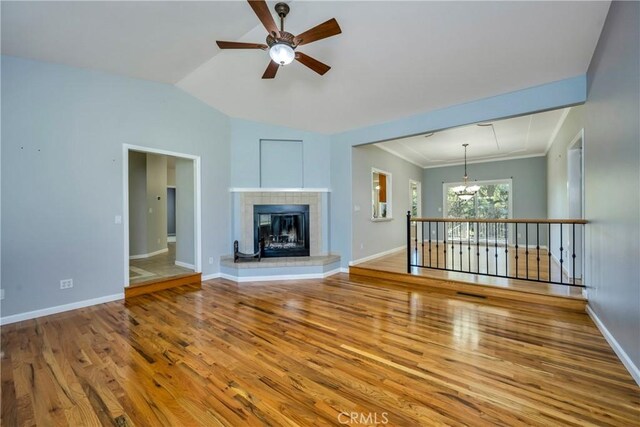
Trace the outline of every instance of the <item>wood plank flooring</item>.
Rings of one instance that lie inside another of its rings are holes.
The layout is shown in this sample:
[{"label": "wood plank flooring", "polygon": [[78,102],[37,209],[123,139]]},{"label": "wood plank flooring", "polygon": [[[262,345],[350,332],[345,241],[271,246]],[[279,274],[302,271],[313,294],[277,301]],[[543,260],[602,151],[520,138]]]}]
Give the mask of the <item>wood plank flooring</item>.
[{"label": "wood plank flooring", "polygon": [[640,424],[640,390],[588,317],[581,313],[516,303],[479,303],[471,298],[455,298],[402,284],[341,274],[322,280],[238,284],[220,279],[203,283],[202,289],[186,286],[151,294],[1,327],[2,425],[213,426],[383,424],[400,426],[447,425],[631,426]]}]

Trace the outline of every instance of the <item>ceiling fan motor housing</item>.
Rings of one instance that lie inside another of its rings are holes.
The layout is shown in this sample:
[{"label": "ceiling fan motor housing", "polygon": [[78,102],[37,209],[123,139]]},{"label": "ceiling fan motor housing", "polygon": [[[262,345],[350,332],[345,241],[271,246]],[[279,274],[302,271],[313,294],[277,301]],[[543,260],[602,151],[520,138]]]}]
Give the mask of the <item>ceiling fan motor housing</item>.
[{"label": "ceiling fan motor housing", "polygon": [[273,46],[274,44],[281,43],[287,44],[293,48],[295,48],[294,41],[294,35],[287,32],[281,31],[279,37],[274,37],[271,35],[266,36],[266,42],[269,47]]}]

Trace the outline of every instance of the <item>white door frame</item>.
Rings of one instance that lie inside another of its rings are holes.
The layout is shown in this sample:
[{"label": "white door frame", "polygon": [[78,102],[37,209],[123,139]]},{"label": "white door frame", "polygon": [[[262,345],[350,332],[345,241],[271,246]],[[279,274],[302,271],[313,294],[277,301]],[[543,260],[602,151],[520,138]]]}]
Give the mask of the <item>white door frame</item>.
[{"label": "white door frame", "polygon": [[[577,149],[576,146],[580,143],[581,156],[580,159],[580,168],[581,172],[580,176],[581,218],[571,218],[574,219],[585,219],[585,184],[584,167],[585,157],[584,128],[582,128],[571,141],[567,147],[567,198],[569,198],[569,192],[570,152]],[[586,231],[586,227],[584,227],[581,236],[581,243],[580,278],[585,284],[585,276],[586,272],[585,263],[586,254],[585,251]],[[567,214],[570,208],[569,200],[567,200]],[[570,273],[572,268],[567,265],[567,273]]]},{"label": "white door frame", "polygon": [[194,161],[194,240],[195,268],[196,272],[202,272],[201,221],[201,160],[199,156],[142,146],[127,144],[123,144],[123,216],[124,250],[124,286],[129,287],[129,200],[129,176],[128,159],[130,151],[134,151],[164,155],[182,158]]}]

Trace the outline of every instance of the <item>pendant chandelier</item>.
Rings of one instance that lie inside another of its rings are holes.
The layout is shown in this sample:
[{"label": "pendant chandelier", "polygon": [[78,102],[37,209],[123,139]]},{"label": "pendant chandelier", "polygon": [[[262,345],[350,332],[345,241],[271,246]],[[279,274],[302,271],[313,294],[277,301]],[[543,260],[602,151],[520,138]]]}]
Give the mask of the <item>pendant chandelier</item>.
[{"label": "pendant chandelier", "polygon": [[464,150],[464,178],[463,185],[458,186],[451,189],[456,194],[458,198],[464,201],[467,201],[472,199],[480,188],[478,185],[474,185],[468,186],[467,161],[466,155],[468,143],[463,144]]}]

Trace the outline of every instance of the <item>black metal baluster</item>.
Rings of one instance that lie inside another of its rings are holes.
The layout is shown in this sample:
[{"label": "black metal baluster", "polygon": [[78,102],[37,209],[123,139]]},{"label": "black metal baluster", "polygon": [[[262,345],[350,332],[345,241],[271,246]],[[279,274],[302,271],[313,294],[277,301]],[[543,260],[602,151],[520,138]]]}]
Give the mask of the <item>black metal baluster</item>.
[{"label": "black metal baluster", "polygon": [[[429,267],[432,267],[432,263],[431,254],[432,253],[431,246],[431,221],[429,221],[428,226],[428,245],[429,263]],[[424,231],[424,225],[423,227],[423,233]],[[423,247],[423,252],[424,250],[424,245]],[[424,237],[423,240],[424,242]]]},{"label": "black metal baluster", "polygon": [[447,243],[446,239],[448,234],[448,227],[447,222],[443,222],[443,250],[444,264],[444,268],[446,271],[448,262],[447,261]]},{"label": "black metal baluster", "polygon": [[409,210],[407,213],[407,223],[406,227],[407,237],[407,273],[410,274],[411,272],[411,240],[410,236],[411,232],[411,213]]},{"label": "black metal baluster", "polygon": [[454,270],[455,270],[455,242],[454,237],[455,229],[454,224],[456,223],[452,223],[452,227],[451,246],[451,252],[452,262],[451,269]]},{"label": "black metal baluster", "polygon": [[575,234],[575,228],[576,224],[574,222],[572,225],[573,232],[572,230],[572,259],[573,267],[572,265],[573,273],[573,283],[575,286],[576,282],[576,275],[575,268],[576,260],[575,247],[576,243]]},{"label": "black metal baluster", "polygon": [[495,234],[494,238],[495,252],[495,273],[497,277],[498,273],[498,242],[497,244],[498,238],[498,224],[496,221],[495,226]]},{"label": "black metal baluster", "polygon": [[468,236],[468,272],[471,272],[471,258],[470,251],[471,249],[470,244],[471,224],[469,221],[467,224],[468,230],[467,232]]},{"label": "black metal baluster", "polygon": [[418,222],[416,221],[414,221],[414,230],[415,234],[414,243],[415,263],[419,265],[418,260]]},{"label": "black metal baluster", "polygon": [[462,234],[461,236],[462,230],[462,223],[459,223],[459,248],[460,262],[460,266],[459,271],[463,271],[463,261],[462,240]]},{"label": "black metal baluster", "polygon": [[489,224],[487,221],[485,224],[485,243],[486,263],[486,273],[488,274],[490,273],[489,266],[489,251],[488,242]]},{"label": "black metal baluster", "polygon": [[515,247],[515,254],[516,274],[516,278],[518,278],[518,257],[519,259],[518,252],[518,237],[517,239],[518,233],[517,235],[518,227],[518,223],[515,223],[515,234],[516,238]]},{"label": "black metal baluster", "polygon": [[539,223],[536,223],[536,235],[537,243],[536,247],[537,257],[537,280],[540,281],[540,250]]},{"label": "black metal baluster", "polygon": [[528,237],[529,233],[528,232],[529,225],[527,222],[525,225],[526,229],[525,238],[525,242],[526,266],[525,264],[526,270],[526,278],[528,281],[529,277],[529,252]]},{"label": "black metal baluster", "polygon": [[439,268],[439,222],[436,222],[436,268]]},{"label": "black metal baluster", "polygon": [[551,249],[550,251],[551,245],[551,228],[552,224],[548,222],[548,243],[547,247],[548,255],[548,282],[552,282],[551,267]]},{"label": "black metal baluster", "polygon": [[560,223],[560,272],[560,282],[562,285],[563,281],[563,261],[564,263],[563,256],[563,249],[564,251],[563,244],[563,225],[564,224]]},{"label": "black metal baluster", "polygon": [[476,222],[475,236],[476,240],[477,269],[477,273],[480,273],[479,266],[480,261],[480,257],[479,230],[479,222]]},{"label": "black metal baluster", "polygon": [[421,227],[421,236],[422,236],[420,240],[421,246],[421,258],[422,260],[421,265],[425,267],[427,265],[424,258],[424,254],[425,250],[424,245],[425,247],[424,240],[424,222],[420,221]]},{"label": "black metal baluster", "polygon": [[505,277],[508,277],[508,229],[508,224],[506,223],[504,224],[505,228]]}]

